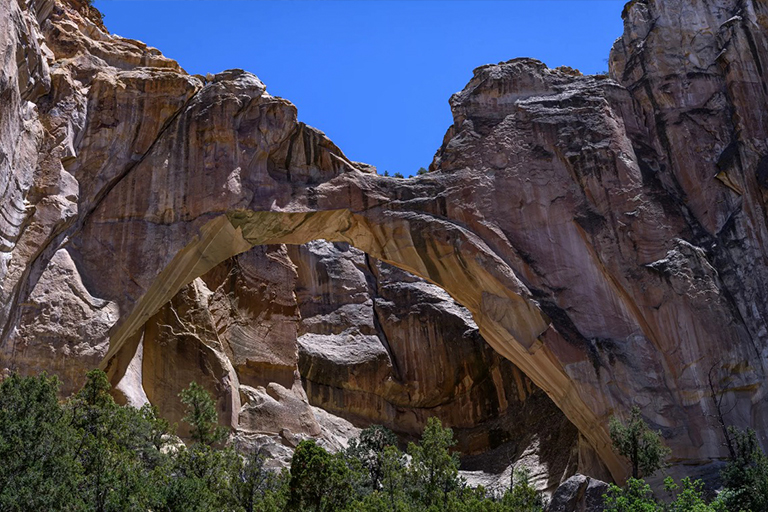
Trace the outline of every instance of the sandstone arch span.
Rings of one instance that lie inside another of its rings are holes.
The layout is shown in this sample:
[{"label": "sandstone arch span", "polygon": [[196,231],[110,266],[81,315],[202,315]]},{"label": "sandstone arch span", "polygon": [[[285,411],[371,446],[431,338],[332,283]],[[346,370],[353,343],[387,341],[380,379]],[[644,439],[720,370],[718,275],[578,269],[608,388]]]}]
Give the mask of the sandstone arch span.
[{"label": "sandstone arch span", "polygon": [[[768,94],[764,88],[768,7],[765,2],[724,0],[715,7],[701,0],[649,0],[627,4],[624,33],[611,52],[609,76],[582,76],[571,68],[552,69],[527,58],[477,68],[465,89],[450,98],[453,121],[426,175],[409,181],[379,177],[368,166],[350,161],[324,134],[298,122],[295,106],[269,94],[256,76],[236,69],[205,77],[188,75],[174,62],[139,42],[109,34],[66,1],[9,3],[8,60],[5,67],[2,146],[10,157],[0,162],[0,181],[9,188],[0,200],[2,256],[0,263],[0,369],[67,370],[69,390],[78,386],[73,371],[101,360],[113,327],[110,371],[119,374],[132,344],[131,329],[173,285],[199,273],[218,257],[211,248],[233,253],[265,240],[349,239],[362,248],[440,283],[478,315],[485,336],[502,352],[509,352],[543,386],[606,458],[605,419],[637,405],[653,428],[662,430],[681,476],[693,469],[712,475],[727,452],[708,386],[711,375],[728,405],[727,423],[755,429],[763,445],[768,447],[768,228],[766,210],[768,187]],[[239,209],[281,217],[268,222],[276,231],[248,235],[245,224],[221,217],[197,238],[198,253],[181,250],[203,224]],[[472,248],[483,248],[473,255],[481,272],[468,279]],[[397,152],[398,132],[380,142]],[[397,116],[397,93],[385,98]],[[169,267],[171,257],[180,251],[184,261]]]},{"label": "sandstone arch span", "polygon": [[209,221],[200,232],[167,266],[111,338],[110,347],[102,365],[110,374],[113,381],[119,380],[135,350],[135,332],[182,288],[223,261],[257,245],[278,244],[299,245],[319,238],[346,242],[381,260],[418,275],[440,286],[471,311],[481,333],[495,350],[512,361],[549,395],[595,449],[614,477],[619,481],[626,476],[626,465],[613,451],[605,427],[606,421],[589,408],[556,358],[540,339],[551,327],[546,316],[531,299],[530,293],[513,272],[479,237],[458,225],[423,214],[389,212],[377,220],[345,209],[314,212],[260,212],[237,210]]}]

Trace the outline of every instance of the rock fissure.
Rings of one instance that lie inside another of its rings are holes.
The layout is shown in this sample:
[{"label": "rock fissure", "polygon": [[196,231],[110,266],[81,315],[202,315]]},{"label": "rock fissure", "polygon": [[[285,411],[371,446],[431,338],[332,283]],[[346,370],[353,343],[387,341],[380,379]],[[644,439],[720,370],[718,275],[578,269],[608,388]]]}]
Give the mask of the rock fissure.
[{"label": "rock fissure", "polygon": [[378,281],[370,260],[370,256],[365,253],[365,262],[369,272],[373,280],[370,287],[373,312],[373,320],[375,329],[387,352],[391,362],[394,372],[394,378],[401,381],[401,373],[399,369],[397,360],[393,353],[388,339],[386,333],[382,327],[383,324],[380,310],[377,306],[377,300],[379,300],[378,289]]}]

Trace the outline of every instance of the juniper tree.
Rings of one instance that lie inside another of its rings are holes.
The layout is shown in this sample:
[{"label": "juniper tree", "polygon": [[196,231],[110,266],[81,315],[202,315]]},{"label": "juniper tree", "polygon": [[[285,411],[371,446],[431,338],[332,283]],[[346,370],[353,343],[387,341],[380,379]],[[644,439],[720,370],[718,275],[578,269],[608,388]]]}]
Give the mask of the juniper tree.
[{"label": "juniper tree", "polygon": [[152,425],[140,411],[131,407],[122,407],[116,404],[110,393],[111,385],[102,370],[93,370],[87,373],[85,386],[65,405],[71,417],[71,425],[74,430],[74,458],[80,473],[80,479],[75,492],[83,500],[86,510],[101,511],[156,508],[164,499],[162,479],[165,473],[160,467],[165,457],[154,443],[154,429],[164,424],[161,420]]},{"label": "juniper tree", "polygon": [[24,377],[14,374],[0,382],[0,474],[0,510],[51,510],[60,506],[73,508],[79,506],[72,491],[77,485],[79,473],[74,458],[74,431],[71,427],[69,418],[57,398],[59,383],[57,377],[49,377],[44,373],[36,377]]},{"label": "juniper tree", "polygon": [[306,440],[299,443],[292,458],[290,470],[290,496],[288,504],[288,510],[323,512],[327,511],[342,510],[352,498],[352,488],[350,471],[340,454],[332,455],[312,440]]},{"label": "juniper tree", "polygon": [[639,408],[635,406],[631,410],[629,420],[625,426],[616,417],[612,417],[609,424],[610,436],[614,447],[619,454],[629,459],[632,465],[632,477],[636,479],[641,476],[650,476],[663,466],[665,458],[669,455],[670,451],[662,442],[660,432],[656,432],[650,429],[646,422],[642,419]]}]

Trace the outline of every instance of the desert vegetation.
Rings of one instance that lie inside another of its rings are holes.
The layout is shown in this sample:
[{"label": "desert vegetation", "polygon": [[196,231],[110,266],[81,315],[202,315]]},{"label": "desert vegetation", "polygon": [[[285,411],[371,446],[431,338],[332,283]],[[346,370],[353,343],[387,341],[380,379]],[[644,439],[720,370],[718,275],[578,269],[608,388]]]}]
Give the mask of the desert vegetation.
[{"label": "desert vegetation", "polygon": [[[213,398],[194,382],[178,396],[187,410],[183,421],[188,424],[191,439],[186,446],[174,433],[175,426],[160,418],[156,409],[148,405],[140,409],[116,404],[105,373],[95,370],[88,373],[85,386],[71,398],[58,400],[58,378],[45,375],[26,377],[11,374],[0,385],[0,511],[53,510],[118,511],[127,510],[182,511],[379,511],[534,512],[546,510],[546,498],[531,485],[526,469],[516,470],[506,493],[493,493],[481,487],[470,487],[460,474],[453,432],[431,417],[419,441],[401,450],[393,433],[379,425],[366,428],[341,452],[333,454],[311,439],[297,445],[289,468],[278,471],[266,468],[265,459],[256,453],[240,453],[225,444],[226,431],[218,425]],[[708,502],[704,497],[703,483],[685,478],[679,484],[666,479],[667,499],[659,500],[640,476],[648,476],[661,469],[668,452],[659,435],[646,425],[635,409],[626,424],[613,420],[610,431],[617,451],[628,458],[635,474],[623,488],[613,485],[604,497],[608,512],[667,512],[762,511],[768,503],[768,460],[759,447],[754,433],[729,429],[734,455],[722,474],[724,489]]]},{"label": "desert vegetation", "polygon": [[742,431],[731,426],[726,429],[726,443],[731,453],[730,459],[721,473],[722,486],[711,500],[706,499],[703,482],[686,477],[678,483],[668,476],[664,481],[664,496],[655,496],[650,486],[640,476],[647,477],[664,468],[664,460],[671,452],[662,442],[660,434],[651,430],[641,417],[639,409],[635,407],[631,411],[629,421],[625,424],[614,417],[610,423],[610,433],[615,450],[629,460],[632,468],[632,476],[623,487],[611,485],[608,493],[604,496],[606,512],[754,512],[768,510],[768,459],[758,444],[755,432],[751,430]]},{"label": "desert vegetation", "polygon": [[141,510],[166,511],[412,511],[541,511],[544,505],[543,497],[530,484],[524,470],[516,473],[513,488],[503,495],[494,495],[481,488],[470,488],[459,475],[459,457],[451,448],[455,443],[452,431],[432,417],[418,443],[410,443],[404,453],[399,449],[393,433],[377,425],[364,430],[343,452],[332,454],[312,440],[303,441],[297,446],[289,469],[278,472],[266,468],[263,456],[240,453],[223,443],[226,434],[218,424],[213,400],[201,386],[193,383],[179,395],[188,412],[183,420],[189,427],[191,440],[187,446],[174,435],[175,427],[159,417],[156,409],[148,405],[139,409],[114,403],[105,373],[95,370],[88,373],[85,386],[74,396],[61,402],[57,397],[58,379],[44,374],[32,377],[8,376],[0,385],[0,503],[0,511],[58,510],[107,511]]}]

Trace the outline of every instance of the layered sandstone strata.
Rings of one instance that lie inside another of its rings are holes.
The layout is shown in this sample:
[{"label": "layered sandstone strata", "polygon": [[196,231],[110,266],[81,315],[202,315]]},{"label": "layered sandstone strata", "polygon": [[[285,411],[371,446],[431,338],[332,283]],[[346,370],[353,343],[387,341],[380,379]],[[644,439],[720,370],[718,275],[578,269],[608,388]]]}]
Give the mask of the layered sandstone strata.
[{"label": "layered sandstone strata", "polygon": [[[0,201],[2,369],[32,371],[47,368],[63,374],[66,391],[78,386],[76,369],[104,364],[125,401],[157,401],[171,416],[180,414],[172,396],[187,378],[202,380],[219,397],[223,421],[251,436],[278,435],[289,445],[298,433],[318,436],[353,428],[311,408],[310,401],[335,412],[350,411],[352,421],[385,421],[406,433],[415,431],[430,406],[442,407],[449,422],[469,418],[466,446],[492,446],[489,422],[500,421],[522,388],[514,373],[520,371],[550,397],[618,480],[626,474],[626,464],[610,449],[606,421],[636,405],[670,445],[677,469],[694,464],[709,472],[726,454],[711,392],[724,395],[728,423],[755,428],[763,442],[768,432],[766,405],[766,195],[768,191],[768,92],[766,88],[768,6],[751,0],[632,0],[624,10],[625,32],[611,52],[611,77],[581,77],[526,58],[478,68],[466,88],[450,98],[454,121],[426,176],[406,180],[378,177],[370,167],[350,161],[323,133],[298,122],[294,105],[269,95],[257,77],[235,69],[207,78],[188,76],[177,64],[139,42],[108,35],[83,3],[2,0],[0,103]],[[350,244],[369,254],[323,256],[344,246],[291,248],[320,238]],[[336,292],[311,272],[338,264],[356,268],[339,272]],[[410,313],[427,318],[440,307],[438,324],[447,332],[420,332]],[[394,265],[442,288],[450,298],[433,286],[378,262]],[[456,326],[477,326],[477,333],[459,337]],[[331,295],[342,302],[325,304],[312,299]]]}]

